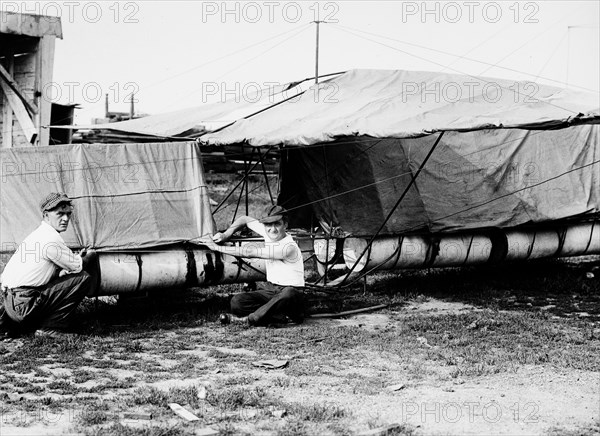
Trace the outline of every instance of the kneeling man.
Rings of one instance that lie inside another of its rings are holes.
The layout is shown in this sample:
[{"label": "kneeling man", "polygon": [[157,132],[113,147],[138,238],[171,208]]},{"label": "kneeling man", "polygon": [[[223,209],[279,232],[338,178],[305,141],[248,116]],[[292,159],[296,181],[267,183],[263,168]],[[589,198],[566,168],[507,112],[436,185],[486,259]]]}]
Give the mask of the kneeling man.
[{"label": "kneeling man", "polygon": [[95,273],[97,261],[96,252],[83,250],[76,254],[67,247],[60,233],[66,231],[71,218],[73,207],[68,196],[63,193],[51,193],[41,201],[42,222],[39,227],[26,237],[5,267],[0,280],[4,294],[4,312],[0,319],[0,325],[4,330],[17,331],[37,330],[35,336],[58,336],[67,330],[78,305],[96,283],[97,278]]}]

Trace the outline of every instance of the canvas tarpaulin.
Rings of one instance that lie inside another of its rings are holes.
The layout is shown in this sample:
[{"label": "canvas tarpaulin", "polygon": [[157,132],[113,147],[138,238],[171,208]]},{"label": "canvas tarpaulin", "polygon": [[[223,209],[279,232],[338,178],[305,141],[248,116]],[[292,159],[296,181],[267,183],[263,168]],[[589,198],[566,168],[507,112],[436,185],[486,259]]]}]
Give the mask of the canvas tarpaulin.
[{"label": "canvas tarpaulin", "polygon": [[600,101],[598,94],[537,84],[532,82],[433,72],[393,70],[353,70],[315,85],[300,96],[249,118],[237,120],[233,125],[220,131],[203,135],[201,140],[208,145],[223,145],[242,143],[258,146],[274,145],[299,146],[331,141],[343,136],[369,136],[377,138],[402,138],[423,136],[442,131],[467,131],[496,128],[550,129],[585,123],[600,123]]},{"label": "canvas tarpaulin", "polygon": [[260,89],[257,84],[249,83],[248,90],[241,95],[230,99],[165,113],[147,116],[124,121],[90,125],[68,126],[51,126],[58,129],[81,129],[107,130],[125,133],[152,136],[164,138],[175,137],[196,137],[206,132],[218,129],[296,95],[308,86],[303,81],[284,85],[276,85]]},{"label": "canvas tarpaulin", "polygon": [[[531,222],[541,222],[600,212],[600,125],[585,125],[556,130],[534,130],[508,129],[467,132],[446,132],[415,183],[383,229],[381,234],[391,234],[421,231],[448,231],[486,227],[509,227]],[[349,235],[371,235],[375,233],[410,181],[436,139],[435,135],[426,137],[399,139],[393,138],[345,137],[333,142],[314,145],[310,147],[283,149],[281,190],[277,202],[292,210],[290,226],[310,228],[312,211],[320,223],[337,227]]]},{"label": "canvas tarpaulin", "polygon": [[63,191],[72,199],[75,210],[69,229],[62,235],[69,246],[87,246],[100,249],[146,248],[188,240],[214,231],[214,227],[199,149],[195,142],[176,142],[171,143],[121,144],[95,144],[13,148],[0,150],[1,163],[0,206],[0,234],[3,251],[11,251],[41,222],[40,200],[52,191]]}]

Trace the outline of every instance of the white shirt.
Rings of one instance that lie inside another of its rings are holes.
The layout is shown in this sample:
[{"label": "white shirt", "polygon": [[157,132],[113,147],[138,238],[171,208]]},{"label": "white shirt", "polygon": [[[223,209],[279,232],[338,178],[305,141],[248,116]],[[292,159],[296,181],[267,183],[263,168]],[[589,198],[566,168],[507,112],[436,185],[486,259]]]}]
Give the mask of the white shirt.
[{"label": "white shirt", "polygon": [[59,233],[50,225],[43,220],[41,225],[29,235],[25,239],[20,245],[7,264],[0,279],[1,285],[10,288],[26,286],[35,287],[45,285],[62,272],[67,273],[78,273],[82,271],[82,260],[81,256],[71,251],[66,245]]},{"label": "white shirt", "polygon": [[247,227],[259,234],[265,239],[265,247],[273,246],[276,244],[282,244],[284,248],[284,253],[286,253],[286,258],[282,260],[278,259],[265,259],[266,273],[267,281],[277,285],[301,287],[305,286],[303,257],[299,247],[293,239],[291,235],[287,235],[279,241],[275,242],[271,242],[268,236],[264,225],[257,220],[247,224]]}]

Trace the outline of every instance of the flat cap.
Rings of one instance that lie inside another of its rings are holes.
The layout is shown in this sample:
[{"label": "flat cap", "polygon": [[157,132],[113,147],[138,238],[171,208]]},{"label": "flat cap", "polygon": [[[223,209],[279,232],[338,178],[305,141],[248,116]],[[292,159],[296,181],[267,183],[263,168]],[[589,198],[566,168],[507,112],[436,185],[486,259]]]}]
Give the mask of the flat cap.
[{"label": "flat cap", "polygon": [[259,222],[264,224],[269,223],[275,222],[282,219],[287,213],[287,210],[281,206],[277,205],[271,205],[266,207],[263,214],[259,220]]},{"label": "flat cap", "polygon": [[72,201],[65,193],[59,192],[52,192],[43,199],[40,204],[40,208],[42,212],[49,211],[57,207],[59,204],[64,203],[71,205]]}]

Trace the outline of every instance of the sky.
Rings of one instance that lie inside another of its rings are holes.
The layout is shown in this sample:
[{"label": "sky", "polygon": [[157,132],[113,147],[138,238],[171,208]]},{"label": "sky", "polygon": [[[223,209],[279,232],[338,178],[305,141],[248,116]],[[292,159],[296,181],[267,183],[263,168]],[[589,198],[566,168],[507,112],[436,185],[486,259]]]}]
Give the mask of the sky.
[{"label": "sky", "polygon": [[110,110],[128,112],[130,96],[134,91],[136,113],[157,114],[233,98],[250,98],[256,90],[315,76],[316,19],[323,22],[319,25],[319,75],[359,68],[422,70],[533,81],[548,85],[600,92],[600,39],[599,32],[600,2],[596,1],[451,1],[447,2],[397,1],[351,1],[295,2],[291,1],[209,2],[142,1],[106,2],[32,2],[0,1],[1,10],[61,17],[64,38],[56,42],[53,84],[45,89],[45,96],[61,103],[77,103],[82,107],[76,113],[76,124],[89,124],[92,118],[103,117],[105,94],[109,94]]}]

